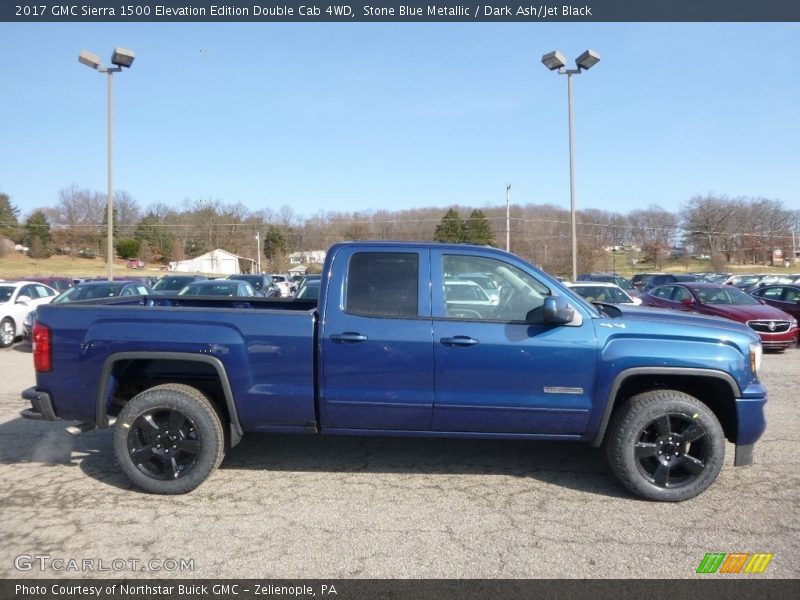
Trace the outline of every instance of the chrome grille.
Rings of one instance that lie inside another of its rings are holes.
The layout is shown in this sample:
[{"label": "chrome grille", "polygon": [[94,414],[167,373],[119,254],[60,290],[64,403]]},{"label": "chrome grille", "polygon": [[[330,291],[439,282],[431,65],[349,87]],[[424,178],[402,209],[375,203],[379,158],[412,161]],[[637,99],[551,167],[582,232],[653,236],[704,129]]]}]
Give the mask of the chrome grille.
[{"label": "chrome grille", "polygon": [[775,320],[754,320],[747,322],[748,326],[757,332],[770,333],[780,333],[788,331],[790,326],[789,321]]}]

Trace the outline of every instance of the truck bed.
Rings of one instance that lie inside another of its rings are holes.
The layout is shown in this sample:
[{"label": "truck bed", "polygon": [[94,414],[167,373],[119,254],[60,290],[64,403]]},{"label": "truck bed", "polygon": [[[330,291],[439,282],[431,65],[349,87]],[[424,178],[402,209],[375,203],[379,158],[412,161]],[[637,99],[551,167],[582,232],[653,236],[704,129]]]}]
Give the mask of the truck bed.
[{"label": "truck bed", "polygon": [[[121,374],[136,373],[136,380],[143,386],[159,380],[183,378],[200,386],[229,386],[243,430],[302,430],[314,423],[314,335],[316,324],[316,303],[262,298],[234,299],[229,298],[161,296],[122,298],[41,306],[37,314],[37,322],[51,328],[53,343],[52,372],[40,374],[39,384],[50,391],[58,417],[101,423],[99,416],[114,415],[116,396],[128,396],[137,390],[123,389],[114,384]],[[97,388],[98,373],[111,373],[109,384]],[[219,382],[220,365],[229,381]],[[157,369],[151,360],[161,352]]]}]

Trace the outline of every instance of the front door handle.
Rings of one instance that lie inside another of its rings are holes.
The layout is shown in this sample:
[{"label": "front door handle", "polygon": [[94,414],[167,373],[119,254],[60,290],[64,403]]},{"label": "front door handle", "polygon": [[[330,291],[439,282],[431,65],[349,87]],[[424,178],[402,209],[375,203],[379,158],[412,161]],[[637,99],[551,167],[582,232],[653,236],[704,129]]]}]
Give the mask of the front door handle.
[{"label": "front door handle", "polygon": [[340,334],[332,334],[329,338],[333,341],[341,343],[359,343],[367,340],[369,338],[365,335],[353,332],[345,332]]},{"label": "front door handle", "polygon": [[440,343],[447,346],[466,347],[477,345],[479,342],[479,340],[472,338],[468,336],[455,336],[453,337],[445,337],[440,339]]}]

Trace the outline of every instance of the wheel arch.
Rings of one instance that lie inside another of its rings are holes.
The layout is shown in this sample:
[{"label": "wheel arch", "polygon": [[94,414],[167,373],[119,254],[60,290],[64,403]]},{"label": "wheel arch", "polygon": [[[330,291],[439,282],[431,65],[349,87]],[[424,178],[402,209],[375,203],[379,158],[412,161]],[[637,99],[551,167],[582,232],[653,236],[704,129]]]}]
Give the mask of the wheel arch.
[{"label": "wheel arch", "polygon": [[708,406],[714,413],[722,426],[726,439],[735,443],[738,424],[735,401],[741,394],[739,386],[735,379],[728,373],[711,369],[659,367],[637,367],[620,372],[615,378],[608,395],[603,415],[597,433],[591,442],[591,446],[598,447],[602,444],[612,415],[628,398],[639,393],[656,389],[672,389],[684,392],[696,398]]},{"label": "wheel arch", "polygon": [[[103,365],[97,390],[95,423],[99,427],[107,427],[109,423],[108,406],[115,392],[119,390],[125,382],[125,373],[130,370],[134,373],[141,373],[143,368],[155,366],[158,373],[158,367],[177,364],[191,367],[179,377],[168,378],[175,383],[185,383],[206,392],[190,378],[193,368],[195,374],[204,374],[208,381],[214,380],[218,386],[218,393],[210,394],[210,399],[222,409],[230,427],[230,445],[235,446],[241,440],[243,433],[229,379],[223,363],[217,357],[178,352],[155,352],[140,351],[116,353],[108,356]],[[139,392],[169,381],[152,380],[152,385],[145,385]],[[128,400],[135,394],[129,392],[123,395],[123,399]]]}]

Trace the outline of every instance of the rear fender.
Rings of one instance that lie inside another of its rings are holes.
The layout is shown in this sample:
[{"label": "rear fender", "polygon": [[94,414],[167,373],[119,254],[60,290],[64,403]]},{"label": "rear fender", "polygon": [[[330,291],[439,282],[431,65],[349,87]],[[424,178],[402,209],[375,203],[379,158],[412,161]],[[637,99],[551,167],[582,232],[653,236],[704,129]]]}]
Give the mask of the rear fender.
[{"label": "rear fender", "polygon": [[230,434],[231,446],[238,444],[242,437],[243,433],[229,380],[223,363],[217,358],[212,356],[175,352],[127,352],[112,354],[104,362],[99,383],[96,402],[96,423],[98,427],[107,427],[109,423],[107,408],[112,393],[116,383],[112,374],[114,366],[121,361],[140,360],[157,361],[161,360],[199,363],[210,366],[216,371],[224,397],[225,406],[230,418]]}]

